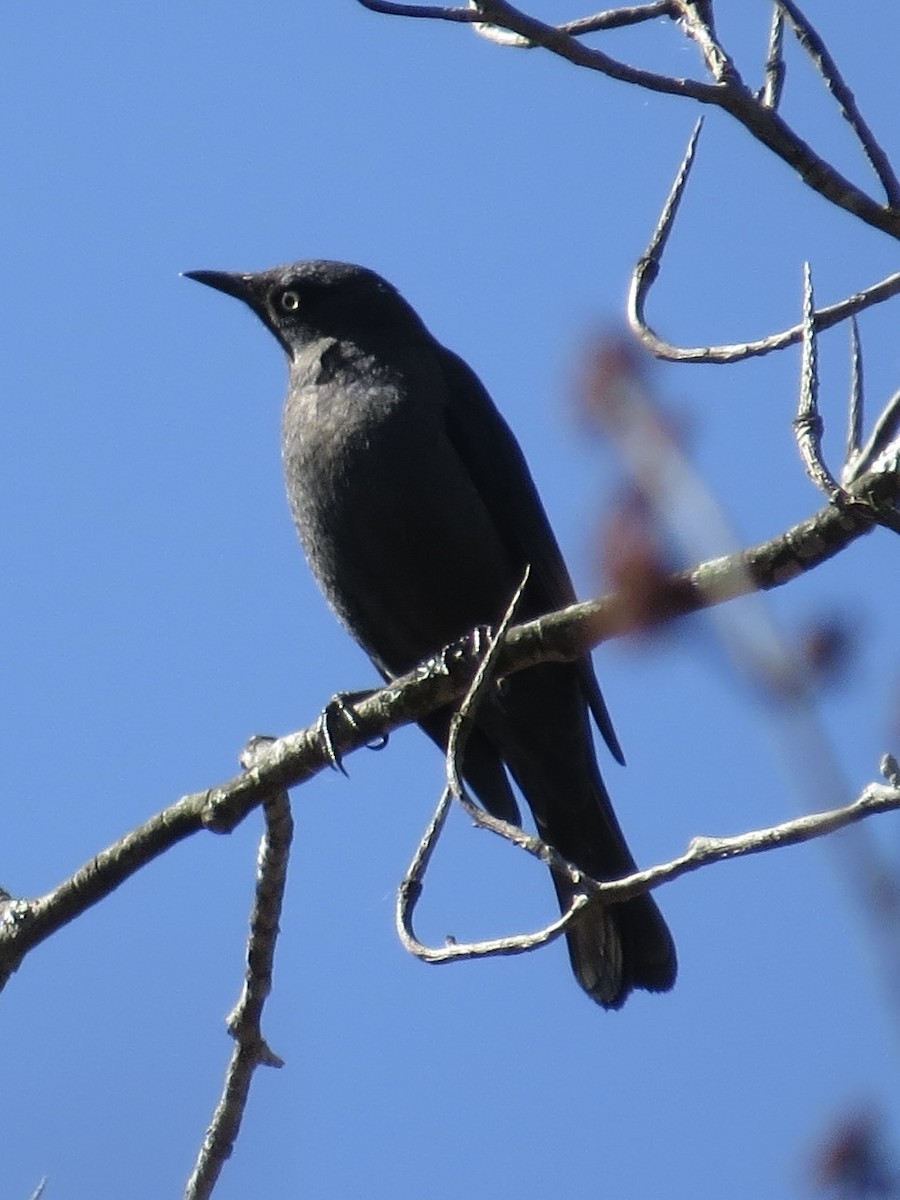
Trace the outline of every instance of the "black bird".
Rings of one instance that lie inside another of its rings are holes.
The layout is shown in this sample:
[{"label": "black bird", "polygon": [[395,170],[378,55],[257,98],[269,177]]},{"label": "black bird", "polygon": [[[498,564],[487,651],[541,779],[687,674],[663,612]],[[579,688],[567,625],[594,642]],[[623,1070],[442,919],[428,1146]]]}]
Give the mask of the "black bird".
[{"label": "black bird", "polygon": [[[245,301],[276,337],[289,358],[289,385],[283,421],[283,458],[291,509],[312,570],[336,614],[386,680],[400,675],[478,625],[497,623],[529,564],[531,571],[517,617],[526,620],[573,602],[573,586],[520,447],[481,383],[465,362],[434,339],[413,309],[388,282],[366,268],[338,262],[305,261],[259,273],[187,272],[191,278]],[[576,664],[543,664],[513,675],[482,706],[462,764],[465,779],[489,812],[516,823],[520,818],[509,775],[530,805],[540,835],[586,874],[601,880],[625,876],[635,867],[598,770],[589,723],[589,710],[616,758],[623,759],[588,656]],[[648,894],[615,906],[588,906],[567,937],[576,979],[595,1001],[607,1008],[619,1008],[633,987],[662,992],[675,983],[676,959],[673,941],[653,899]],[[445,749],[451,713],[439,710],[420,723],[433,740]],[[574,890],[567,877],[553,876],[560,903],[565,908]]]}]

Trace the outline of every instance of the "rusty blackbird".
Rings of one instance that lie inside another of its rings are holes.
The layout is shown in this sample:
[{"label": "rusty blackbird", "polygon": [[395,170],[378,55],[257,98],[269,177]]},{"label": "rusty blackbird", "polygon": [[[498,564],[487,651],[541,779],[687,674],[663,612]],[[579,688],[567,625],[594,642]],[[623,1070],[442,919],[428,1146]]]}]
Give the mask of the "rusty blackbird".
[{"label": "rusty blackbird", "polygon": [[[189,277],[244,301],[276,337],[289,359],[289,384],[283,423],[283,459],[291,508],[310,566],[334,611],[386,680],[403,673],[478,625],[497,623],[529,564],[531,571],[517,616],[525,620],[573,602],[572,582],[520,448],[481,382],[464,361],[440,344],[394,287],[369,269],[341,262],[304,261],[258,273],[188,272]],[[599,881],[624,876],[635,867],[598,770],[589,719],[591,713],[616,758],[622,758],[589,658],[574,664],[542,664],[511,676],[483,703],[463,761],[463,776],[489,812],[513,822],[520,819],[510,777],[528,802],[540,835],[568,860]],[[633,987],[662,992],[672,987],[676,972],[675,945],[653,899],[646,894],[615,906],[588,905],[566,936],[574,973],[586,992],[603,1007],[618,1008]],[[451,712],[438,710],[420,723],[433,740],[445,748]],[[552,877],[562,907],[574,891],[567,876]]]}]

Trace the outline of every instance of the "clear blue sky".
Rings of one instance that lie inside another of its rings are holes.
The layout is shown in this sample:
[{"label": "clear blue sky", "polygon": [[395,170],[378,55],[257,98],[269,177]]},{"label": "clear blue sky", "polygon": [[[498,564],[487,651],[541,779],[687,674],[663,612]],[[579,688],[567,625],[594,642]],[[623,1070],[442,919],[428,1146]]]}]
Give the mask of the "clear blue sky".
[{"label": "clear blue sky", "polygon": [[[157,808],[231,775],[246,737],[306,726],[333,692],[369,686],[375,673],[334,622],[308,576],[283,500],[278,429],[285,370],[275,343],[241,306],[178,278],[186,268],[258,269],[305,256],[359,260],[395,281],[438,336],[473,363],[519,435],[583,595],[597,591],[590,542],[618,480],[614,457],[579,434],[570,404],[579,350],[591,330],[619,322],[629,273],[651,230],[697,112],[692,106],[617,85],[541,54],[499,50],[460,27],[377,18],[351,3],[76,5],[7,4],[0,53],[4,327],[0,551],[2,555],[2,886],[22,895],[42,892]],[[441,784],[441,759],[415,730],[296,794],[297,840],[266,1034],[287,1067],[258,1075],[241,1141],[216,1195],[487,1197],[785,1198],[804,1193],[808,1155],[834,1118],[863,1104],[879,1107],[900,1150],[897,1030],[861,918],[830,852],[821,843],[713,868],[668,887],[658,896],[678,940],[682,974],[671,996],[635,996],[620,1014],[600,1012],[574,986],[561,945],[530,957],[434,970],[407,958],[393,936],[393,894]],[[259,823],[252,818],[230,838],[195,837],[30,957],[2,996],[0,1194],[22,1198],[47,1174],[52,1197],[178,1197],[209,1119],[230,1048],[222,1022],[238,993]],[[601,761],[636,856],[643,864],[679,854],[693,835],[736,832],[792,816],[806,800],[780,765],[776,722],[733,672],[708,621],[698,618],[648,652],[607,646],[596,663],[630,766]],[[753,338],[798,318],[802,260],[813,261],[820,300],[830,303],[896,268],[887,240],[831,210],[724,118],[713,116],[651,316],[663,333],[695,343]],[[819,506],[790,438],[799,361],[793,353],[732,369],[660,367],[654,376],[672,411],[691,423],[697,466],[747,543],[773,535]],[[849,673],[821,702],[850,795],[870,779],[898,731],[897,547],[879,533],[770,601],[789,639],[824,614],[846,617],[859,635]],[[498,934],[537,924],[554,910],[546,877],[458,819],[438,864],[422,920],[431,937]],[[895,74],[900,12],[873,1],[808,0],[873,126],[898,158]],[[791,53],[786,113],[854,179],[870,180],[845,128],[799,55]],[[871,405],[897,387],[896,306],[863,319]],[[835,464],[843,442],[847,365],[844,331],[823,340],[823,402]],[[678,74],[695,70],[697,54],[664,25],[605,42]],[[750,79],[764,44],[769,8],[758,1],[722,29]],[[896,859],[900,822],[892,817],[870,831]],[[576,14],[547,0],[548,18]]]}]

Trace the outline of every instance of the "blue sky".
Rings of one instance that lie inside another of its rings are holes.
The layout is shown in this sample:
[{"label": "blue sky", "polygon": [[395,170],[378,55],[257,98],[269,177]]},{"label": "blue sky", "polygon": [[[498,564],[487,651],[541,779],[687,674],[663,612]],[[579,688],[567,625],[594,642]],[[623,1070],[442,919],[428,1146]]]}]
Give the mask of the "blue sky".
[{"label": "blue sky", "polygon": [[[178,278],[185,268],[260,269],[299,257],[362,261],[396,282],[436,335],[474,365],[520,438],[583,595],[597,591],[591,542],[622,477],[614,456],[578,431],[571,400],[580,352],[592,331],[617,327],[632,265],[643,250],[697,114],[693,106],[613,84],[541,54],[499,50],[460,27],[380,18],[350,3],[7,6],[0,56],[4,311],[2,496],[2,886],[35,895],[177,796],[230,777],[247,736],[306,726],[333,692],[369,686],[375,674],[317,596],[290,526],[280,473],[278,425],[285,370],[275,343],[241,306]],[[821,843],[708,869],[658,895],[678,942],[682,974],[671,996],[635,996],[620,1014],[600,1012],[578,992],[560,946],[523,958],[432,969],[407,958],[393,935],[393,894],[440,787],[442,762],[424,737],[410,730],[296,793],[297,838],[266,1034],[287,1067],[258,1075],[241,1141],[216,1195],[517,1195],[790,1197],[804,1192],[811,1149],[840,1114],[874,1105],[900,1153],[897,1025],[871,943],[836,856]],[[230,1047],[222,1023],[238,992],[259,824],[251,818],[231,838],[195,837],[30,957],[3,994],[3,1196],[24,1196],[46,1174],[54,1196],[178,1196],[213,1107]],[[600,760],[638,861],[674,857],[695,834],[726,834],[791,817],[808,799],[782,767],[778,721],[733,671],[708,620],[696,618],[650,648],[604,647],[596,663],[630,766]],[[798,319],[802,260],[812,260],[819,299],[830,303],[896,268],[884,238],[832,210],[723,117],[713,114],[650,316],[662,333],[692,343],[753,338]],[[746,543],[774,535],[819,506],[791,442],[798,355],[725,369],[659,366],[652,377],[671,411],[690,425],[697,469]],[[822,616],[843,617],[858,634],[847,675],[820,700],[849,796],[871,779],[898,732],[897,546],[879,532],[768,602],[789,641]],[[554,910],[543,873],[454,820],[421,919],[431,937],[499,934],[538,924]],[[900,14],[873,2],[808,1],[871,123],[897,157],[893,64]],[[865,165],[801,56],[791,50],[786,115],[847,174],[869,186]],[[896,311],[888,306],[862,320],[871,411],[898,385]],[[696,69],[695,52],[663,23],[603,43],[674,74]],[[822,402],[835,466],[845,426],[846,333],[824,337]],[[721,29],[751,79],[766,39],[767,5],[744,4]],[[887,817],[868,831],[896,862],[899,820]],[[549,0],[539,10],[550,19],[575,15]]]}]

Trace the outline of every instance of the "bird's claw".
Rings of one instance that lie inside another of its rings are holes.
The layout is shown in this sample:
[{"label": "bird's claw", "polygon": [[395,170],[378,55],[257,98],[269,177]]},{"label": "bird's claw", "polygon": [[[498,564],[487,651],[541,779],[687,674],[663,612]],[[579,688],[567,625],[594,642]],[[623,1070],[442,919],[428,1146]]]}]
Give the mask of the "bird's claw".
[{"label": "bird's claw", "polygon": [[[317,734],[323,746],[330,766],[348,777],[348,773],[343,765],[343,759],[333,737],[332,724],[335,719],[342,718],[354,730],[359,730],[359,725],[353,705],[373,694],[370,689],[356,692],[335,694],[321,712],[317,724]],[[388,736],[385,732],[367,744],[367,748],[374,750],[382,750],[388,743]]]},{"label": "bird's claw", "polygon": [[458,664],[474,658],[480,660],[486,653],[493,638],[493,630],[491,626],[485,624],[477,626],[458,639],[441,649],[437,657],[440,668],[448,675],[452,674],[454,667]]}]

